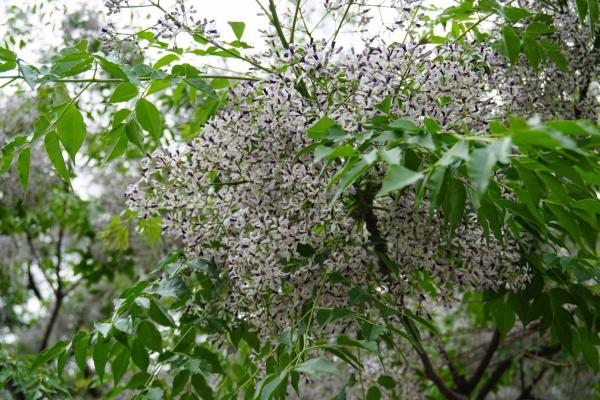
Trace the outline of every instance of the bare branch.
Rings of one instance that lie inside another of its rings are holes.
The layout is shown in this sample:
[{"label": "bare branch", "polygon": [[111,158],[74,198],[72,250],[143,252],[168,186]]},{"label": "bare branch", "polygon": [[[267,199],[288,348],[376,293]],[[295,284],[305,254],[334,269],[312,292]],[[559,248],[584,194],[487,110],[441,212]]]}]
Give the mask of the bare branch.
[{"label": "bare branch", "polygon": [[497,328],[494,332],[482,359],[481,360],[474,374],[467,384],[466,388],[466,394],[470,393],[478,384],[483,376],[491,361],[500,344],[500,333]]},{"label": "bare branch", "polygon": [[490,377],[484,384],[478,394],[476,398],[478,400],[483,400],[499,382],[503,375],[508,369],[511,365],[513,360],[512,357],[510,357],[498,363],[498,364],[492,373]]},{"label": "bare branch", "polygon": [[41,258],[38,253],[33,242],[33,238],[30,231],[27,229],[24,230],[25,234],[27,243],[31,253],[38,267],[52,291],[56,291],[49,277],[43,267]]},{"label": "bare branch", "polygon": [[38,300],[43,301],[43,298],[39,289],[36,283],[31,270],[31,262],[28,262],[27,265],[28,284],[28,288],[29,288],[33,291],[35,295]]},{"label": "bare branch", "polygon": [[[447,386],[444,381],[435,371],[429,357],[422,346],[415,346],[415,349],[423,365],[425,374],[426,377],[433,382],[440,392],[449,400],[467,400],[468,398],[461,394],[456,392]],[[407,317],[403,317],[403,323],[416,342],[419,343],[419,337],[411,321]]]},{"label": "bare branch", "polygon": [[458,392],[466,394],[465,391],[468,383],[465,376],[461,373],[458,370],[450,358],[444,347],[443,341],[439,340],[437,346],[439,351],[442,359],[450,371],[453,380]]},{"label": "bare branch", "polygon": [[57,261],[55,267],[55,273],[57,282],[55,290],[55,301],[50,318],[43,335],[42,341],[40,344],[39,351],[44,350],[48,345],[49,340],[58,317],[64,297],[63,288],[61,277],[62,257],[62,244],[64,236],[64,230],[62,224],[59,229],[59,233],[56,248]]}]

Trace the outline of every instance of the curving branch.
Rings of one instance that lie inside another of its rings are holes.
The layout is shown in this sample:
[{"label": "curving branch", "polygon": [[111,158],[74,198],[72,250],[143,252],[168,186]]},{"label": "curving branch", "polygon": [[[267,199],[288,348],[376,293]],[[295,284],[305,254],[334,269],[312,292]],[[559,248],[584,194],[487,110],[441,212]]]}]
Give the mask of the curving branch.
[{"label": "curving branch", "polygon": [[434,368],[428,355],[424,349],[420,344],[419,336],[411,320],[405,316],[401,319],[403,323],[412,337],[419,346],[414,346],[417,353],[422,363],[426,377],[433,382],[440,392],[449,400],[467,400],[468,397],[449,388],[441,377],[436,373]]},{"label": "curving branch", "polygon": [[39,301],[43,301],[43,297],[36,283],[32,273],[31,266],[31,262],[28,262],[27,265],[28,287],[30,289],[34,292],[34,294]]},{"label": "curving branch", "polygon": [[486,381],[477,395],[476,400],[483,400],[497,385],[504,374],[510,367],[514,358],[510,357],[505,359],[498,364],[487,381]]},{"label": "curving branch", "polygon": [[63,291],[62,279],[61,278],[62,256],[62,244],[64,236],[64,230],[62,224],[59,229],[59,234],[56,247],[57,262],[55,268],[56,281],[56,286],[54,291],[55,295],[55,302],[51,314],[50,319],[46,327],[42,340],[40,344],[39,351],[44,350],[48,345],[49,340],[58,317],[65,295]]},{"label": "curving branch", "polygon": [[438,350],[444,363],[450,371],[453,380],[458,392],[460,393],[467,394],[465,392],[468,382],[466,378],[456,367],[450,358],[444,347],[444,343],[440,341],[438,344]]},{"label": "curving branch", "polygon": [[477,386],[483,376],[500,344],[500,339],[501,335],[498,329],[495,329],[490,342],[489,343],[485,353],[478,366],[472,378],[468,380],[464,393],[467,394],[471,393],[473,389]]},{"label": "curving branch", "polygon": [[542,369],[541,369],[539,373],[538,374],[527,387],[523,388],[520,395],[517,399],[517,400],[521,400],[532,399],[532,392],[535,386],[543,377],[546,372],[547,372],[548,368],[547,367]]}]

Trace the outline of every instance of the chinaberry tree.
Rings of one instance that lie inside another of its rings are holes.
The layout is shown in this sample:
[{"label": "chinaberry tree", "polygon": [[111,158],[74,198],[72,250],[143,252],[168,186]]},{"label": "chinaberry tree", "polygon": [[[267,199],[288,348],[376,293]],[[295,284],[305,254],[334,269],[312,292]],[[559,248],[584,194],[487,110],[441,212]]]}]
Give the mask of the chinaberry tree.
[{"label": "chinaberry tree", "polygon": [[[21,182],[27,188],[33,146],[41,141],[58,177],[68,186],[80,160],[91,148],[104,164],[135,154],[144,154],[138,181],[126,190],[128,209],[121,218],[136,222],[144,232],[158,229],[182,247],[161,260],[153,274],[115,298],[112,316],[41,352],[28,367],[38,371],[56,358],[61,379],[74,381],[92,367],[95,377],[86,383],[108,398],[197,399],[365,398],[376,399],[592,398],[598,395],[599,268],[598,259],[600,160],[598,156],[599,45],[598,1],[459,1],[445,8],[428,1],[396,0],[373,2],[348,0],[256,2],[265,21],[263,45],[244,41],[245,22],[229,21],[231,32],[221,32],[188,2],[110,0],[105,3],[111,16],[151,12],[158,22],[131,33],[117,19],[103,29],[98,43],[81,41],[54,54],[47,65],[27,65],[10,46],[0,49],[4,80],[56,89],[54,107],[37,119],[31,134],[16,137],[1,148],[5,171],[14,159]],[[110,123],[99,137],[88,136],[80,105],[81,96],[96,84],[110,87],[105,114]]]}]

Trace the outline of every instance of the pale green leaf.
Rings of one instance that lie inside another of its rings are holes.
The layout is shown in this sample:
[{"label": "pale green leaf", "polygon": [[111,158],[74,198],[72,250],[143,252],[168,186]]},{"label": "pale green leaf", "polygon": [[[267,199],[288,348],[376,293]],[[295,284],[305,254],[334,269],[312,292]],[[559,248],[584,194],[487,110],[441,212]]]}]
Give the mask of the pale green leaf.
[{"label": "pale green leaf", "polygon": [[390,193],[404,188],[417,182],[422,179],[424,175],[420,172],[413,171],[399,165],[389,165],[387,172],[383,180],[383,183],[381,188],[377,194],[378,197],[386,195]]},{"label": "pale green leaf", "polygon": [[72,160],[75,160],[75,156],[85,140],[87,134],[85,125],[81,113],[74,104],[70,104],[63,112],[56,125],[58,135],[62,144]]}]

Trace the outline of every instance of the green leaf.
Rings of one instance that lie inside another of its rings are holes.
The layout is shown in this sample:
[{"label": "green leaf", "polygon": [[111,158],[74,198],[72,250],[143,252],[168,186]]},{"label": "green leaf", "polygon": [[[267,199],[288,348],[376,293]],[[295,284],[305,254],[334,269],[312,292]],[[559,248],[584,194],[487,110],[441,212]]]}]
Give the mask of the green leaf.
[{"label": "green leaf", "polygon": [[598,374],[599,368],[599,355],[596,346],[587,341],[581,340],[579,344],[581,348],[581,352],[586,363]]},{"label": "green leaf", "polygon": [[361,331],[362,335],[365,339],[369,341],[373,341],[377,339],[381,333],[383,333],[386,329],[384,326],[366,321],[361,322]]},{"label": "green leaf", "polygon": [[213,373],[223,374],[224,372],[221,366],[221,364],[217,355],[205,347],[200,346],[195,348],[195,356],[203,360],[207,361],[210,366],[211,367],[206,369]]},{"label": "green leaf", "polygon": [[298,243],[296,249],[298,253],[299,254],[304,257],[312,257],[316,252],[316,251],[313,247],[308,244],[300,243]]},{"label": "green leaf", "polygon": [[127,148],[128,142],[128,138],[126,134],[124,134],[125,129],[122,125],[118,130],[120,134],[117,141],[112,150],[106,158],[106,163],[124,154]]},{"label": "green leaf", "polygon": [[391,149],[379,149],[378,151],[380,158],[388,164],[393,165],[400,165],[402,162],[404,153],[400,147],[395,147]]},{"label": "green leaf", "polygon": [[337,337],[336,342],[337,345],[342,346],[356,347],[359,348],[364,349],[378,356],[381,356],[377,342],[373,341],[365,340],[354,340],[344,335]]},{"label": "green leaf", "polygon": [[[339,172],[341,180],[332,199],[332,203],[354,182],[364,174],[371,166],[363,160],[362,160],[355,164],[349,163]],[[347,171],[347,167],[352,167],[351,169]],[[333,183],[335,180],[335,176],[332,180]]]},{"label": "green leaf", "polygon": [[67,362],[70,356],[69,348],[68,347],[65,351],[61,352],[58,358],[57,363],[57,372],[60,379],[62,380],[62,375]]},{"label": "green leaf", "polygon": [[162,337],[160,333],[153,323],[147,320],[142,320],[139,324],[137,328],[137,337],[142,343],[145,347],[151,350],[159,352],[162,350]]},{"label": "green leaf", "polygon": [[335,125],[335,122],[327,116],[324,116],[316,123],[307,130],[308,135],[310,139],[316,140],[320,140],[325,137],[329,129]]},{"label": "green leaf", "polygon": [[552,212],[558,221],[562,229],[569,234],[569,235],[576,243],[581,243],[581,236],[579,228],[576,223],[571,213],[560,206],[548,203],[546,203],[546,207]]},{"label": "green leaf", "polygon": [[530,36],[528,37],[535,38],[539,35],[549,34],[553,32],[554,32],[554,30],[551,26],[541,22],[535,21],[528,25],[528,26],[525,31],[525,37]]},{"label": "green leaf", "polygon": [[150,378],[152,376],[146,372],[139,372],[134,375],[131,378],[128,383],[126,387],[129,389],[138,389],[143,388]]},{"label": "green leaf", "polygon": [[454,162],[459,159],[468,161],[470,157],[469,154],[469,146],[467,141],[463,140],[460,140],[453,145],[454,146],[443,155],[437,163],[438,165],[443,167],[448,166]]},{"label": "green leaf", "polygon": [[51,347],[44,350],[38,354],[31,365],[31,369],[34,370],[40,366],[59,356],[60,353],[68,346],[68,342],[64,341],[59,341]]},{"label": "green leaf", "polygon": [[[145,391],[145,393],[144,400],[164,400],[165,398],[164,392],[161,388],[157,387],[153,387]],[[190,400],[195,398],[190,397]]]},{"label": "green leaf", "polygon": [[33,136],[32,141],[34,141],[46,132],[47,129],[50,125],[50,123],[46,117],[47,116],[41,115],[35,120],[34,125],[34,132]]},{"label": "green leaf", "polygon": [[600,15],[599,8],[598,0],[588,0],[588,8],[589,20],[590,30],[592,33],[595,32],[595,26],[597,23]]},{"label": "green leaf", "polygon": [[92,356],[95,368],[96,373],[102,382],[105,372],[106,363],[108,359],[109,347],[109,341],[104,339],[100,336],[98,336],[94,347]]},{"label": "green leaf", "polygon": [[85,140],[87,134],[85,125],[81,113],[74,104],[70,104],[63,112],[56,125],[59,138],[65,149],[70,156],[72,160],[75,160],[75,156]]},{"label": "green leaf", "polygon": [[382,375],[377,379],[378,384],[386,388],[387,389],[393,389],[396,385],[397,384],[393,377],[392,377],[388,375]]},{"label": "green leaf", "polygon": [[9,71],[17,67],[17,63],[13,61],[10,61],[6,62],[0,63],[0,72],[4,72]]},{"label": "green leaf", "polygon": [[10,147],[4,146],[2,149],[2,155],[0,159],[0,174],[4,174],[5,173],[9,170],[11,165],[14,158],[14,149]]},{"label": "green leaf", "polygon": [[183,370],[178,373],[177,374],[173,380],[172,391],[172,396],[174,397],[180,393],[188,382],[190,377],[190,372],[186,370]]},{"label": "green leaf", "polygon": [[571,326],[574,322],[572,316],[562,306],[558,306],[554,308],[554,318],[553,323],[551,329],[553,335],[569,353],[572,353],[573,334]]},{"label": "green leaf", "polygon": [[175,54],[167,54],[158,60],[153,66],[154,69],[159,69],[164,66],[169,64],[174,61],[179,60],[179,56]]},{"label": "green leaf", "polygon": [[509,6],[501,8],[506,19],[511,22],[515,22],[520,20],[521,19],[531,16],[531,13],[523,8],[519,7],[507,7]]},{"label": "green leaf", "polygon": [[368,292],[365,291],[361,289],[354,287],[350,289],[349,294],[349,301],[350,305],[358,305],[367,302],[371,298]]},{"label": "green leaf", "polygon": [[255,394],[255,398],[259,398],[261,400],[270,400],[276,392],[279,387],[286,381],[289,373],[289,369],[286,369],[279,373],[273,373],[266,376],[261,382],[257,388],[257,393]]},{"label": "green leaf", "polygon": [[406,308],[403,312],[404,316],[421,325],[428,329],[429,331],[435,335],[439,335],[440,334],[437,328],[433,325],[432,321],[431,321],[413,313],[413,312],[407,309]]},{"label": "green leaf", "polygon": [[487,189],[491,173],[497,161],[494,153],[490,151],[489,147],[480,148],[474,151],[471,155],[470,159],[467,163],[467,167],[468,173],[473,183],[473,186],[481,196]]},{"label": "green leaf", "polygon": [[153,299],[150,302],[149,314],[152,320],[153,320],[160,325],[170,327],[175,327],[175,323],[169,314],[157,303]]},{"label": "green leaf", "polygon": [[143,153],[144,151],[143,138],[140,127],[135,120],[132,119],[126,124],[125,129],[128,140],[141,150]]},{"label": "green leaf", "polygon": [[25,64],[19,61],[18,66],[22,76],[25,81],[30,87],[33,90],[35,86],[38,81],[39,73],[38,69],[30,65]]},{"label": "green leaf", "polygon": [[109,99],[109,103],[114,103],[125,102],[130,100],[134,98],[138,95],[138,87],[131,83],[127,82],[123,82],[118,85]]},{"label": "green leaf", "polygon": [[342,319],[354,317],[354,313],[350,310],[345,308],[321,308],[317,310],[316,317],[317,322],[322,326],[333,323]]},{"label": "green leaf", "polygon": [[86,361],[87,353],[88,349],[89,339],[88,335],[82,332],[75,337],[74,341],[74,355],[76,363],[82,373],[84,373],[86,366]]},{"label": "green leaf", "polygon": [[156,139],[160,138],[162,135],[162,122],[159,111],[152,103],[147,100],[142,98],[137,102],[135,111],[137,119],[140,125],[147,131]]},{"label": "green leaf", "polygon": [[449,181],[447,200],[444,204],[445,206],[445,212],[447,216],[450,227],[450,235],[453,235],[457,226],[461,223],[465,210],[466,194],[466,190],[463,184],[460,180],[454,178]]},{"label": "green leaf", "polygon": [[315,157],[313,162],[316,163],[325,158],[328,160],[333,160],[337,158],[344,158],[349,157],[355,154],[356,151],[351,145],[348,144],[336,147],[331,147],[319,145],[314,149],[314,153]]},{"label": "green leaf", "polygon": [[526,35],[523,41],[525,54],[526,54],[528,62],[533,69],[538,69],[542,58],[542,52],[536,39]]},{"label": "green leaf", "polygon": [[415,132],[419,130],[419,129],[414,123],[414,122],[406,118],[400,118],[391,122],[389,126],[393,128],[399,129],[403,131],[410,132]]},{"label": "green leaf", "polygon": [[520,51],[521,44],[519,34],[512,28],[507,26],[502,29],[503,42],[505,50],[511,64],[515,64],[518,60]]},{"label": "green leaf", "polygon": [[494,319],[496,323],[497,328],[504,337],[511,329],[516,321],[516,317],[514,312],[511,307],[508,303],[504,301],[504,298],[501,298],[494,300],[489,304],[490,310]]},{"label": "green leaf", "polygon": [[473,183],[474,187],[480,195],[483,195],[487,189],[491,172],[498,161],[505,163],[508,162],[508,158],[511,148],[511,138],[504,138],[487,146],[475,150],[471,155],[467,163],[467,172]]},{"label": "green leaf", "polygon": [[20,151],[17,163],[17,168],[19,180],[25,192],[27,191],[29,179],[30,170],[31,146],[25,148]]},{"label": "green leaf", "polygon": [[160,79],[158,80],[154,80],[151,84],[146,93],[146,95],[150,95],[157,92],[161,91],[169,87],[170,87],[171,83],[169,80],[165,79]]},{"label": "green leaf", "polygon": [[340,372],[335,366],[332,362],[327,359],[321,357],[306,361],[296,366],[293,370],[311,375],[331,374],[329,375],[341,376]]},{"label": "green leaf", "polygon": [[149,357],[148,353],[146,349],[142,343],[139,338],[135,338],[132,343],[131,350],[131,356],[134,363],[137,366],[143,371],[146,371],[149,365]]},{"label": "green leaf", "polygon": [[129,359],[130,355],[128,349],[124,349],[113,359],[111,366],[111,373],[112,371],[115,386],[117,386],[120,381],[126,372],[129,365]]},{"label": "green leaf", "polygon": [[[585,21],[586,16],[588,11],[588,5],[587,0],[576,0],[577,9],[579,18],[582,25]],[[590,0],[593,1],[598,1],[596,0]]]},{"label": "green leaf", "polygon": [[564,55],[561,50],[560,46],[554,42],[550,40],[543,40],[539,42],[547,55],[557,66],[560,69],[564,72],[569,72],[568,63]]},{"label": "green leaf", "polygon": [[112,61],[96,54],[94,56],[99,62],[101,68],[106,72],[113,77],[127,80],[139,83],[138,77],[132,74],[127,70],[128,66],[120,63],[115,59]]},{"label": "green leaf", "polygon": [[17,57],[15,53],[6,47],[1,47],[0,45],[0,60],[5,61],[16,61]]},{"label": "green leaf", "polygon": [[69,173],[63,157],[62,152],[59,141],[58,135],[54,132],[49,132],[44,139],[44,145],[49,158],[52,163],[55,170],[59,176],[69,182]]},{"label": "green leaf", "polygon": [[371,386],[368,390],[366,396],[366,400],[380,400],[382,396],[381,392],[378,387],[374,386]]},{"label": "green leaf", "polygon": [[199,374],[194,374],[191,379],[192,385],[200,397],[206,400],[213,400],[214,396],[213,392],[211,388],[206,381],[203,375]]},{"label": "green leaf", "polygon": [[235,35],[238,40],[241,40],[242,37],[245,29],[245,24],[244,22],[230,21],[228,23],[233,31]]},{"label": "green leaf", "polygon": [[384,177],[382,186],[376,196],[379,197],[404,188],[417,182],[422,179],[424,175],[420,172],[416,172],[399,165],[389,165],[385,177]]},{"label": "green leaf", "polygon": [[61,77],[73,76],[89,70],[92,68],[93,59],[87,50],[88,42],[83,40],[74,45],[63,49],[56,55],[52,57],[52,66],[51,71],[52,73]]}]

